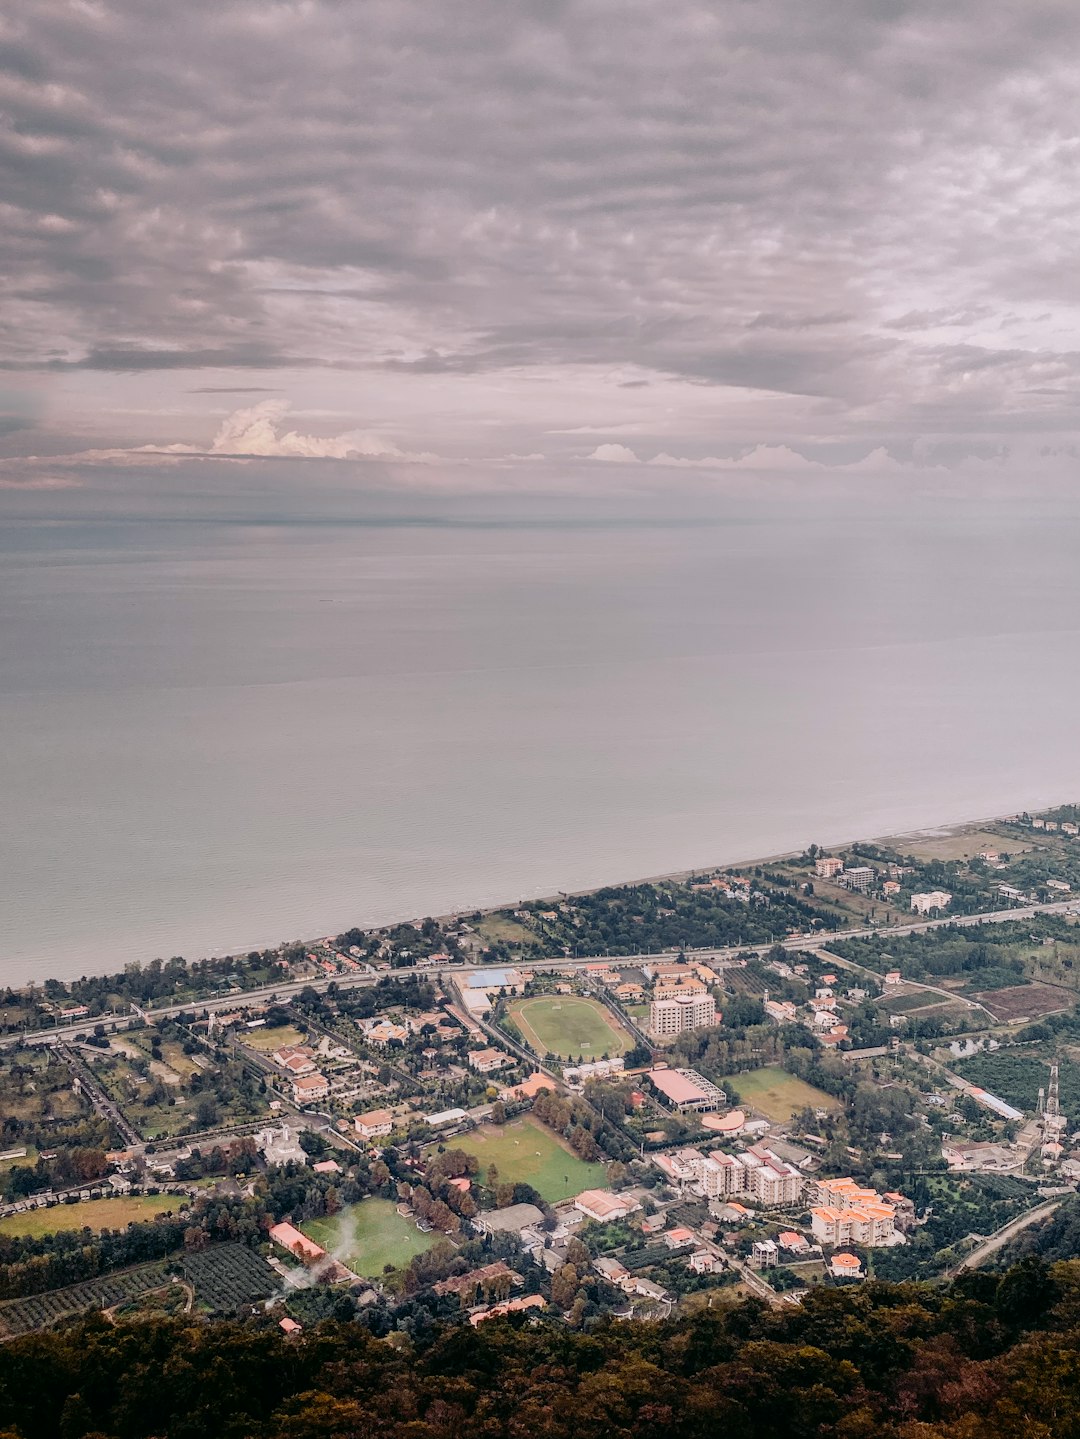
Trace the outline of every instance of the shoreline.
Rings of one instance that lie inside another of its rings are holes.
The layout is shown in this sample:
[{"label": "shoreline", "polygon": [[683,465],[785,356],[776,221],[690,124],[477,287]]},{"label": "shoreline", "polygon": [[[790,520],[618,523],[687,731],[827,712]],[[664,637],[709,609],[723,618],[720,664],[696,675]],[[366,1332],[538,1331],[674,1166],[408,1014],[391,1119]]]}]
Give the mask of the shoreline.
[{"label": "shoreline", "polygon": [[[631,878],[605,880],[576,889],[543,889],[499,901],[459,905],[453,909],[431,913],[430,917],[440,923],[474,913],[489,915],[514,906],[523,901],[534,902],[550,899],[584,897],[605,889],[684,881],[696,875],[716,870],[737,869],[782,862],[804,853],[807,844],[819,842],[809,839],[802,848],[789,848],[747,858],[722,860]],[[1005,822],[1006,814],[1035,813],[1069,802],[1058,799],[1044,803],[1013,806],[1006,813],[919,825],[900,830],[824,841],[819,846],[826,850],[846,849],[855,844],[887,845],[900,849],[900,841],[952,836]],[[240,955],[276,947],[283,942],[280,938],[276,942],[237,944],[206,949],[196,956],[184,958],[188,964]],[[15,988],[41,984],[53,977],[66,984],[82,978],[115,973],[115,968],[95,968],[67,976],[38,972],[22,980],[2,980]],[[346,928],[361,928],[370,934],[403,924],[418,923],[427,915],[413,913],[366,925],[356,920]],[[322,930],[298,937],[301,943],[318,944],[328,931]],[[163,955],[149,957],[137,962],[144,967]]]}]

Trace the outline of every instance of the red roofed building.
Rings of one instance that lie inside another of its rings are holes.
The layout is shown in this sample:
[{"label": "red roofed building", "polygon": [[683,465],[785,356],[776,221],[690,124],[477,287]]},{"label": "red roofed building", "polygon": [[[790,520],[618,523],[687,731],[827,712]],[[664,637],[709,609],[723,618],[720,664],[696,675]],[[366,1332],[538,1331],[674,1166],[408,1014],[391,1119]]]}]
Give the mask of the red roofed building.
[{"label": "red roofed building", "polygon": [[308,1266],[314,1265],[327,1258],[327,1252],[290,1223],[284,1222],[272,1226],[268,1234],[272,1241]]}]

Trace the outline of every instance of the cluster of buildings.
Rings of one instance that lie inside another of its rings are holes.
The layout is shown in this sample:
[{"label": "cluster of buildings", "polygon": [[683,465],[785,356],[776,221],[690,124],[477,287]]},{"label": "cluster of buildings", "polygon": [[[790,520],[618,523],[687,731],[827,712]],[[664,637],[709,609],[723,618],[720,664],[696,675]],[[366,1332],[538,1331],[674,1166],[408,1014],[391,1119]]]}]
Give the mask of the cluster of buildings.
[{"label": "cluster of buildings", "polygon": [[732,1196],[745,1195],[767,1208],[792,1207],[800,1202],[806,1181],[804,1174],[795,1166],[785,1161],[763,1143],[735,1155],[719,1152],[704,1154],[696,1148],[684,1148],[673,1153],[656,1155],[653,1161],[669,1180],[680,1187],[694,1190],[710,1200],[726,1200]]},{"label": "cluster of buildings", "polygon": [[814,1203],[810,1209],[812,1233],[819,1243],[834,1247],[852,1242],[869,1248],[904,1243],[902,1229],[914,1222],[914,1208],[910,1200],[898,1193],[879,1194],[849,1177],[814,1181]]}]

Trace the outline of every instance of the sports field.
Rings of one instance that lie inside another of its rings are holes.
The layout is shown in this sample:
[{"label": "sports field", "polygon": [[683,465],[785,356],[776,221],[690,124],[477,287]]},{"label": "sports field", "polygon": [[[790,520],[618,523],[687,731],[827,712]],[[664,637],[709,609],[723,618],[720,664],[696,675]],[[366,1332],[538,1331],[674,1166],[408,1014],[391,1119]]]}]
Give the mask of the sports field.
[{"label": "sports field", "polygon": [[841,1108],[838,1100],[777,1067],[767,1067],[728,1076],[725,1081],[733,1087],[743,1104],[777,1123],[787,1122],[794,1114],[807,1107],[830,1109]]},{"label": "sports field", "polygon": [[382,1275],[387,1264],[401,1269],[416,1255],[425,1251],[442,1236],[438,1232],[423,1233],[416,1228],[414,1222],[399,1215],[392,1201],[379,1198],[368,1198],[344,1208],[334,1217],[305,1221],[300,1227],[305,1234],[360,1276],[373,1279]]},{"label": "sports field", "polygon": [[550,1053],[564,1060],[581,1058],[585,1060],[600,1059],[604,1054],[619,1056],[632,1047],[632,1041],[606,1008],[594,1000],[574,996],[556,995],[521,999],[510,1006],[508,1014],[529,1044],[541,1058]]},{"label": "sports field", "polygon": [[178,1212],[186,1201],[186,1195],[121,1196],[33,1210],[8,1216],[0,1220],[0,1235],[37,1237],[66,1230],[77,1230],[87,1227],[95,1231],[106,1229],[125,1229],[130,1222],[148,1220],[165,1211]]},{"label": "sports field", "polygon": [[554,1134],[530,1115],[501,1127],[485,1126],[454,1141],[454,1145],[477,1157],[480,1164],[479,1180],[485,1181],[489,1166],[495,1164],[500,1182],[529,1184],[550,1204],[573,1196],[587,1189],[606,1186],[606,1171],[602,1164],[585,1162],[561,1144]]}]

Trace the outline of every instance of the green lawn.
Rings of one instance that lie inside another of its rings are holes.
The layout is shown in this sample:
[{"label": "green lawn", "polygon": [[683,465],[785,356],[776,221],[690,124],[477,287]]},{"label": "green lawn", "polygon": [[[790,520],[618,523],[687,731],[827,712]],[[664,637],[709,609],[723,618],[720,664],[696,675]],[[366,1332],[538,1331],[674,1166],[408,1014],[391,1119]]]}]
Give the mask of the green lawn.
[{"label": "green lawn", "polygon": [[264,1053],[270,1053],[285,1046],[298,1045],[304,1042],[304,1036],[292,1024],[283,1026],[269,1027],[238,1031],[238,1037],[242,1045]]},{"label": "green lawn", "polygon": [[574,996],[555,995],[534,997],[518,1001],[509,1008],[509,1016],[541,1057],[549,1052],[563,1059],[582,1057],[586,1060],[600,1058],[603,1054],[620,1055],[632,1047],[632,1040],[602,1005],[593,1000]]},{"label": "green lawn", "polygon": [[391,1201],[379,1198],[367,1198],[356,1204],[348,1205],[333,1217],[306,1221],[300,1226],[305,1234],[361,1277],[376,1278],[383,1274],[386,1264],[401,1269],[416,1255],[425,1251],[442,1236],[436,1232],[421,1233],[412,1220],[402,1218]]},{"label": "green lawn", "polygon": [[186,1201],[186,1196],[175,1195],[121,1196],[33,1210],[0,1218],[0,1235],[37,1237],[65,1230],[77,1230],[87,1227],[95,1231],[106,1229],[124,1229],[129,1222],[150,1220],[154,1215],[170,1211],[177,1213]]},{"label": "green lawn", "polygon": [[606,1171],[602,1164],[585,1162],[564,1147],[548,1129],[529,1115],[522,1119],[500,1127],[485,1126],[454,1141],[454,1145],[477,1157],[480,1163],[480,1179],[484,1181],[489,1166],[494,1163],[501,1182],[528,1183],[549,1203],[555,1203],[591,1188],[606,1186]]},{"label": "green lawn", "polygon": [[836,1109],[840,1107],[838,1100],[777,1067],[767,1067],[728,1076],[725,1081],[733,1087],[743,1103],[776,1123],[787,1122],[792,1116],[805,1107]]}]

